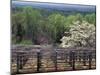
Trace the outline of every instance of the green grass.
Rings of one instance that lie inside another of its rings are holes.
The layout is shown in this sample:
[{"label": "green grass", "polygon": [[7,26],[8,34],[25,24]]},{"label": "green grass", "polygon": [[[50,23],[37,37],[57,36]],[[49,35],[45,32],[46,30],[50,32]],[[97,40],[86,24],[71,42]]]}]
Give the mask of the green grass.
[{"label": "green grass", "polygon": [[16,43],[16,39],[12,39],[12,44],[17,44],[21,45],[19,44],[26,45],[32,45],[33,44],[31,40],[23,40],[19,43]]},{"label": "green grass", "polygon": [[31,45],[32,45],[32,41],[30,40],[22,40],[19,44]]}]

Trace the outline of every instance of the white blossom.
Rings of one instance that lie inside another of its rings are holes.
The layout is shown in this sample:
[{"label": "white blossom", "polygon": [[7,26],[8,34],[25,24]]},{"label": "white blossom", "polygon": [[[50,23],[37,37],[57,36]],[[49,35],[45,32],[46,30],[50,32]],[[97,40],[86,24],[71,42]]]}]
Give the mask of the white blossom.
[{"label": "white blossom", "polygon": [[95,47],[95,25],[90,24],[87,22],[83,21],[82,23],[78,22],[73,23],[73,25],[71,25],[71,28],[69,32],[71,35],[69,36],[63,36],[61,40],[62,41],[61,46],[62,47]]}]

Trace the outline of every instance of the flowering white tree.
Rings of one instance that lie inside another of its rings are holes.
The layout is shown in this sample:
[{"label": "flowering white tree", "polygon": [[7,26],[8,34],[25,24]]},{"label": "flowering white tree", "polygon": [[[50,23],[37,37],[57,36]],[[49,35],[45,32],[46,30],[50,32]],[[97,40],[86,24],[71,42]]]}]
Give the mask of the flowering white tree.
[{"label": "flowering white tree", "polygon": [[[65,32],[66,34],[66,35],[62,37],[61,42],[62,40],[61,47],[95,47],[95,40],[96,42],[95,35],[95,25],[91,24],[87,23],[89,22],[84,21],[81,23],[78,21],[74,23],[73,24],[71,27],[71,28],[69,32]],[[71,35],[68,35],[69,34]]]}]

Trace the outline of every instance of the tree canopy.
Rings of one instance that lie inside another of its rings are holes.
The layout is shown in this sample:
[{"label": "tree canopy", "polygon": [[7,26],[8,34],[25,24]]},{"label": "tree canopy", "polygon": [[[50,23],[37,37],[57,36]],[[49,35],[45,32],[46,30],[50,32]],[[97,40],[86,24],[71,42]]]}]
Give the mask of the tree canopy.
[{"label": "tree canopy", "polygon": [[[63,43],[66,37],[67,42],[68,37],[65,36],[65,33],[68,32],[68,35],[67,36],[71,34],[72,36],[69,37],[69,39],[74,39],[79,40],[80,38],[84,38],[85,40],[85,34],[86,35],[89,36],[93,34],[91,31],[87,31],[93,29],[92,28],[93,26],[94,30],[95,28],[96,27],[91,25],[95,25],[95,20],[96,18],[95,13],[88,13],[84,15],[85,14],[79,13],[75,13],[67,15],[60,11],[59,13],[59,11],[55,11],[51,13],[48,11],[40,9],[32,8],[33,7],[29,7],[25,6],[27,7],[17,8],[13,10],[15,11],[12,11],[12,36],[13,34],[12,39],[12,43],[17,44],[23,43],[30,44],[41,44],[45,43],[50,44],[61,44],[61,42]],[[81,25],[82,26],[85,28],[84,30],[79,29]],[[81,33],[79,32],[82,31],[85,33],[83,34],[81,35],[77,33]],[[73,31],[73,29],[77,28],[77,32]],[[78,21],[79,21],[78,25],[76,24],[72,24],[75,23]],[[64,40],[61,41],[61,40],[62,36]],[[74,35],[77,37],[76,39],[74,36]],[[86,34],[85,31],[87,32]],[[76,34],[73,33],[75,32]],[[82,35],[84,35],[83,37]],[[84,21],[86,22],[83,22]],[[90,29],[89,28],[90,26]],[[92,40],[92,37],[91,38]]]},{"label": "tree canopy", "polygon": [[66,35],[62,37],[61,42],[62,40],[61,46],[64,47],[95,47],[95,25],[89,23],[85,21],[84,21],[80,24],[78,20],[77,22],[75,22],[72,26],[70,30],[67,34],[69,33],[71,35],[68,36]]}]

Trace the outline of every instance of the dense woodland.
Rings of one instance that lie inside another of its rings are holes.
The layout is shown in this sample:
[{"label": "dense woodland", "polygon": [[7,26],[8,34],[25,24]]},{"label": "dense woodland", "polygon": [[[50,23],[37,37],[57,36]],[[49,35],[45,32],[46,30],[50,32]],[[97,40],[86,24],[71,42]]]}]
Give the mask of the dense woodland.
[{"label": "dense woodland", "polygon": [[12,44],[23,44],[32,45],[30,44],[37,45],[46,44],[59,45],[63,47],[76,46],[95,46],[95,32],[96,20],[96,16],[95,12],[91,13],[87,13],[71,12],[70,14],[70,12],[54,11],[49,12],[49,11],[41,9],[38,9],[30,7],[19,7],[21,8],[15,7],[17,8],[12,9],[12,40]]}]

